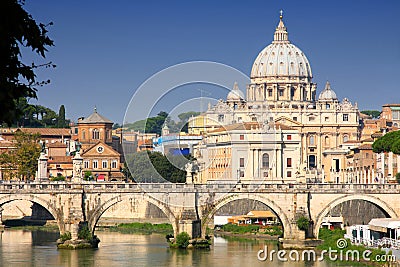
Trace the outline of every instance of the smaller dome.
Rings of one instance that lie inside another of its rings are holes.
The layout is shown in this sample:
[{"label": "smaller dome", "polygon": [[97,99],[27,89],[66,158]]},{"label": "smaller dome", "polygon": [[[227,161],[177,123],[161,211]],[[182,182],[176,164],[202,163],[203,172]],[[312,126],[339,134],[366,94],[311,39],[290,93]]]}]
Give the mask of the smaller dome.
[{"label": "smaller dome", "polygon": [[328,80],[325,86],[325,88],[319,95],[318,101],[319,100],[337,100],[337,97],[335,92],[331,89],[329,81]]},{"label": "smaller dome", "polygon": [[244,95],[242,91],[239,88],[237,82],[235,82],[232,90],[231,90],[227,96],[227,101],[242,101],[244,99]]}]

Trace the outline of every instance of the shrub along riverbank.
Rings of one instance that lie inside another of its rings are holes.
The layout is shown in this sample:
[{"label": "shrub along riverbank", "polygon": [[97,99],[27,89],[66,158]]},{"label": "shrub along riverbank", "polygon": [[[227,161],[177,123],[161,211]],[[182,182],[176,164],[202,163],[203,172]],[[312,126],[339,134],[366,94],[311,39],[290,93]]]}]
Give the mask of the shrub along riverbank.
[{"label": "shrub along riverbank", "polygon": [[[370,266],[379,266],[386,265],[389,261],[389,258],[386,257],[386,252],[380,249],[368,248],[364,246],[350,244],[350,240],[345,239],[347,242],[344,248],[338,248],[338,239],[344,239],[345,230],[336,229],[332,230],[322,228],[319,232],[319,239],[322,239],[324,242],[316,248],[321,251],[337,250],[339,252],[334,255],[340,256],[340,250],[342,250],[342,254],[343,256],[342,260],[336,259],[338,260],[330,259],[328,253],[324,254],[326,259],[329,261],[334,261],[344,265],[351,263],[353,267],[354,265],[365,266],[366,262]],[[351,253],[347,251],[358,251],[359,261],[355,260],[351,258]],[[363,253],[368,249],[371,253],[367,253],[366,256],[371,260],[369,261],[363,259]],[[350,261],[346,261],[346,255],[350,255],[349,257]],[[387,260],[381,260],[386,258]]]},{"label": "shrub along riverbank", "polygon": [[271,238],[276,239],[281,236],[282,236],[283,232],[282,233],[282,228],[278,226],[272,226],[264,228],[259,227],[261,226],[255,225],[245,225],[239,226],[235,224],[227,224],[222,226],[221,226],[220,230],[215,231],[215,233],[219,234],[237,236],[243,237],[260,238],[266,238],[270,239]]},{"label": "shrub along riverbank", "polygon": [[168,234],[173,234],[173,228],[171,224],[164,223],[160,224],[143,223],[135,222],[133,223],[124,223],[108,228],[111,232],[112,231],[123,233],[128,233],[126,234],[132,233],[153,234],[151,233]]}]

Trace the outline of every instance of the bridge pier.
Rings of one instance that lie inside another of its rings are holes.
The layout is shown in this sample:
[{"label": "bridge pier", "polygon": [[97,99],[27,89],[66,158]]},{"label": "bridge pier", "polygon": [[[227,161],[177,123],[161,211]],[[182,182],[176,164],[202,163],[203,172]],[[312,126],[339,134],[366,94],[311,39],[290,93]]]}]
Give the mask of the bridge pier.
[{"label": "bridge pier", "polygon": [[180,220],[178,229],[179,233],[184,232],[188,233],[191,238],[193,239],[202,237],[201,224],[201,220]]},{"label": "bridge pier", "polygon": [[291,225],[291,233],[289,234],[284,234],[284,237],[279,239],[279,241],[284,249],[300,249],[316,247],[318,245],[322,243],[322,240],[311,238],[312,239],[307,238],[306,233],[304,230],[300,230],[298,227],[296,222],[292,222]]},{"label": "bridge pier", "polygon": [[71,234],[71,240],[78,240],[79,228],[79,223],[67,223],[66,225],[65,223],[65,228],[66,232],[70,232]]}]

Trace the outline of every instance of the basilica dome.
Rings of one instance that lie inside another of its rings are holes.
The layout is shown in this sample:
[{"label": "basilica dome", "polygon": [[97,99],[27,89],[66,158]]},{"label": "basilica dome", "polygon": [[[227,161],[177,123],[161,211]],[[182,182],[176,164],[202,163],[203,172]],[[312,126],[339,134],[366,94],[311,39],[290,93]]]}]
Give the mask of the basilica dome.
[{"label": "basilica dome", "polygon": [[331,89],[330,84],[327,80],[326,86],[325,84],[325,88],[319,95],[318,101],[327,100],[337,100],[337,96],[335,92]]},{"label": "basilica dome", "polygon": [[227,98],[228,101],[240,101],[244,100],[244,96],[243,92],[239,89],[237,82],[235,82],[232,90],[228,93]]},{"label": "basilica dome", "polygon": [[312,78],[311,68],[307,58],[301,50],[289,41],[288,37],[288,33],[281,16],[280,20],[275,32],[273,42],[261,51],[254,62],[251,72],[251,79],[259,78],[283,76],[290,77],[300,77]]}]

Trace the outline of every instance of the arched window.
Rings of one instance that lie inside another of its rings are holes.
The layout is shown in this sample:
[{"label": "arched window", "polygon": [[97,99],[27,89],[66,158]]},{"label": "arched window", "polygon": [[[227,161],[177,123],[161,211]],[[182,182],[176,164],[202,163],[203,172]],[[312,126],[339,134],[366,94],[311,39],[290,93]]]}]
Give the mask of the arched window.
[{"label": "arched window", "polygon": [[100,134],[98,129],[94,129],[92,132],[92,139],[100,139]]},{"label": "arched window", "polygon": [[348,135],[344,135],[343,138],[343,142],[347,142],[349,138]]},{"label": "arched window", "polygon": [[268,153],[264,153],[262,156],[262,168],[267,169],[269,168],[269,155]]},{"label": "arched window", "polygon": [[325,136],[325,142],[324,140],[325,146],[329,146],[330,145],[330,141],[329,136]]}]

